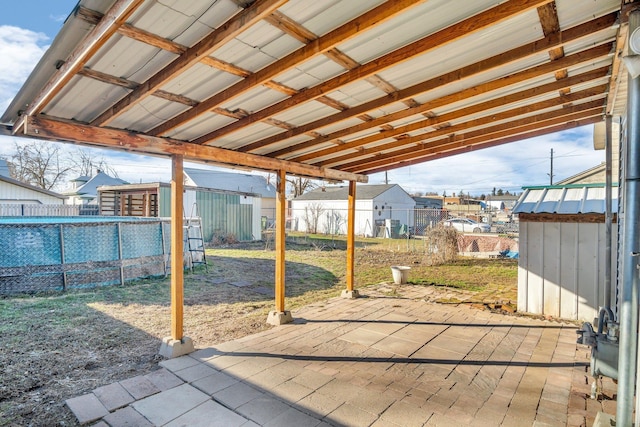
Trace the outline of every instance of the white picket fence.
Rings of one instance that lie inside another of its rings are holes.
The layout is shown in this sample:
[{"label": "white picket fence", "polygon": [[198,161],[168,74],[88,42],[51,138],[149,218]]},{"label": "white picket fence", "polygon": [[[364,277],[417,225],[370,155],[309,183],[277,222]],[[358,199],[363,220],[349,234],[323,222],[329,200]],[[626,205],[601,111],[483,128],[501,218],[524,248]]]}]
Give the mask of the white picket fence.
[{"label": "white picket fence", "polygon": [[0,204],[0,216],[77,216],[81,214],[80,212],[81,206],[77,205],[31,204]]}]

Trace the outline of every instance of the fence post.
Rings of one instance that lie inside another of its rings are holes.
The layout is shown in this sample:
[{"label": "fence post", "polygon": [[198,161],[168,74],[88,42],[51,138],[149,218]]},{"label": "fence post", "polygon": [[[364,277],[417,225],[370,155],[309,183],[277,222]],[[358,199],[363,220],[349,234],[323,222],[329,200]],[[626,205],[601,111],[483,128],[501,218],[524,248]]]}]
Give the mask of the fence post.
[{"label": "fence post", "polygon": [[164,276],[165,278],[168,274],[168,260],[165,241],[165,230],[164,223],[161,219],[160,222],[161,235],[162,247],[162,251],[164,267]]},{"label": "fence post", "polygon": [[61,263],[63,283],[63,290],[64,292],[67,288],[67,277],[65,264],[65,260],[64,237],[64,229],[63,224],[59,224],[59,237],[60,245],[61,259]]},{"label": "fence post", "polygon": [[117,224],[118,247],[118,253],[120,276],[120,284],[124,286],[124,273],[123,258],[122,241],[121,224],[119,221]]},{"label": "fence post", "polygon": [[408,253],[410,250],[410,223],[409,225],[410,212],[408,208],[407,210],[406,230],[407,250]]}]

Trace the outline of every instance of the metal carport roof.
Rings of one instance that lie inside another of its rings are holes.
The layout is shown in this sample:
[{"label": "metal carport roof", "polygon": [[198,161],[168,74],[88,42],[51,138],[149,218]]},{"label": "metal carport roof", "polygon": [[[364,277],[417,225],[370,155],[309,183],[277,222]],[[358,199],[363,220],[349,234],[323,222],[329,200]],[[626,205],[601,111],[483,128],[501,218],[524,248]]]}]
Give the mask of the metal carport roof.
[{"label": "metal carport roof", "polygon": [[289,173],[340,180],[351,179],[366,181],[365,175],[446,156],[602,121],[603,115],[622,113],[626,74],[619,62],[626,36],[626,11],[630,6],[615,0],[596,0],[577,4],[572,0],[479,0],[463,2],[444,0],[256,0],[192,0],[188,2],[145,0],[81,0],[68,18],[56,39],[1,119],[15,135],[76,142],[160,155],[181,154],[187,159],[262,169],[286,169]]}]

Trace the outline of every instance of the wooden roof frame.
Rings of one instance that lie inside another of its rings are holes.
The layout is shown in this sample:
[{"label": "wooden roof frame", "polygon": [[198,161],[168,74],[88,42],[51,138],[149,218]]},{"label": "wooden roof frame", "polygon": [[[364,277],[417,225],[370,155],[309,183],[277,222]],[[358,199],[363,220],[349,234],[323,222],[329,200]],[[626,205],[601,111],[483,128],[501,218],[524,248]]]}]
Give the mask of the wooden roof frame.
[{"label": "wooden roof frame", "polygon": [[[445,156],[460,152],[434,142],[446,134],[456,142],[489,129],[499,119],[505,121],[499,134],[487,131],[482,143],[468,143],[473,149],[525,137],[531,133],[518,130],[538,108],[593,113],[597,99],[602,103],[602,116],[615,108],[611,90],[617,90],[620,71],[620,44],[624,43],[626,27],[618,9],[562,29],[554,0],[510,0],[469,16],[361,64],[339,48],[341,45],[420,7],[425,1],[389,0],[373,7],[319,36],[280,10],[288,0],[255,0],[190,47],[134,25],[136,13],[143,13],[144,0],[114,0],[107,11],[90,10],[80,2],[72,17],[92,27],[33,98],[16,97],[27,106],[16,115],[17,108],[7,110],[4,119],[13,123],[9,130],[15,135],[75,142],[156,155],[183,155],[185,159],[254,169],[275,170],[321,179],[366,182],[369,174],[425,161],[435,157],[423,155],[424,146]],[[530,12],[537,12],[542,38],[501,52],[407,87],[397,87],[382,76],[383,72],[469,36]],[[300,43],[300,47],[253,72],[216,57],[216,51],[234,38],[251,31],[258,23],[267,23]],[[86,66],[116,34],[177,56],[141,82]],[[65,88],[78,77],[121,88],[129,92],[88,121],[45,114],[64,94]],[[201,100],[164,89],[165,85],[197,63],[237,77],[239,81]],[[182,111],[144,130],[119,129],[113,124],[150,96],[183,106]],[[279,76],[309,60],[323,56],[346,70],[302,91],[282,83]],[[415,99],[439,87],[479,76],[530,59],[546,51],[549,61],[421,103]],[[260,86],[281,94],[284,98],[259,110],[229,109],[224,105]],[[352,106],[332,97],[330,93],[362,80],[385,95]],[[278,118],[284,113],[308,102],[319,102],[338,111],[297,125]],[[219,141],[259,122],[281,130],[228,148]],[[212,114],[232,119],[230,123],[213,128],[190,140],[176,137],[183,128]],[[604,36],[590,48],[566,54],[565,47],[600,33],[609,35],[618,26],[617,36]],[[575,69],[597,61],[609,63],[607,74],[588,72],[576,74]],[[507,107],[524,94],[530,97],[536,108]],[[407,107],[388,114],[371,113],[401,102]],[[537,134],[545,134],[559,127],[533,124]],[[553,100],[536,101],[534,97],[555,91],[560,95]],[[564,127],[571,127],[576,123],[571,116],[555,113],[558,118],[565,117]],[[504,89],[520,85],[527,89],[504,94]],[[371,164],[375,167],[362,169],[355,164]],[[326,133],[323,128],[337,125],[337,129]],[[473,102],[480,94],[489,100]],[[549,83],[546,76],[554,76],[556,83]],[[420,114],[423,120],[410,120]],[[504,112],[494,110],[505,105]],[[449,105],[462,105],[452,110]]]}]

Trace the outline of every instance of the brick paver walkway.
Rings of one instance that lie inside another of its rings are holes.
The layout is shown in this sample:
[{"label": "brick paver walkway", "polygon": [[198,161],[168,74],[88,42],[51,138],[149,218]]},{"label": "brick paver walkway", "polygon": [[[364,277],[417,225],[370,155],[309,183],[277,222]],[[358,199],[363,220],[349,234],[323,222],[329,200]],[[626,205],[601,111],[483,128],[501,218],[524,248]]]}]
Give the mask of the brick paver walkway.
[{"label": "brick paver walkway", "polygon": [[[575,326],[493,313],[462,305],[455,306],[435,304],[424,299],[428,288],[403,286],[399,298],[370,291],[371,296],[355,300],[333,299],[324,304],[314,304],[294,312],[295,322],[161,363],[158,371],[97,389],[92,393],[66,401],[81,423],[95,423],[99,426],[161,426],[373,426],[577,426],[591,424],[597,412],[604,408],[610,413],[615,410],[615,401],[588,399],[591,388],[585,370],[588,348],[576,345]],[[604,395],[610,397],[616,390],[612,383],[604,382]]]}]

